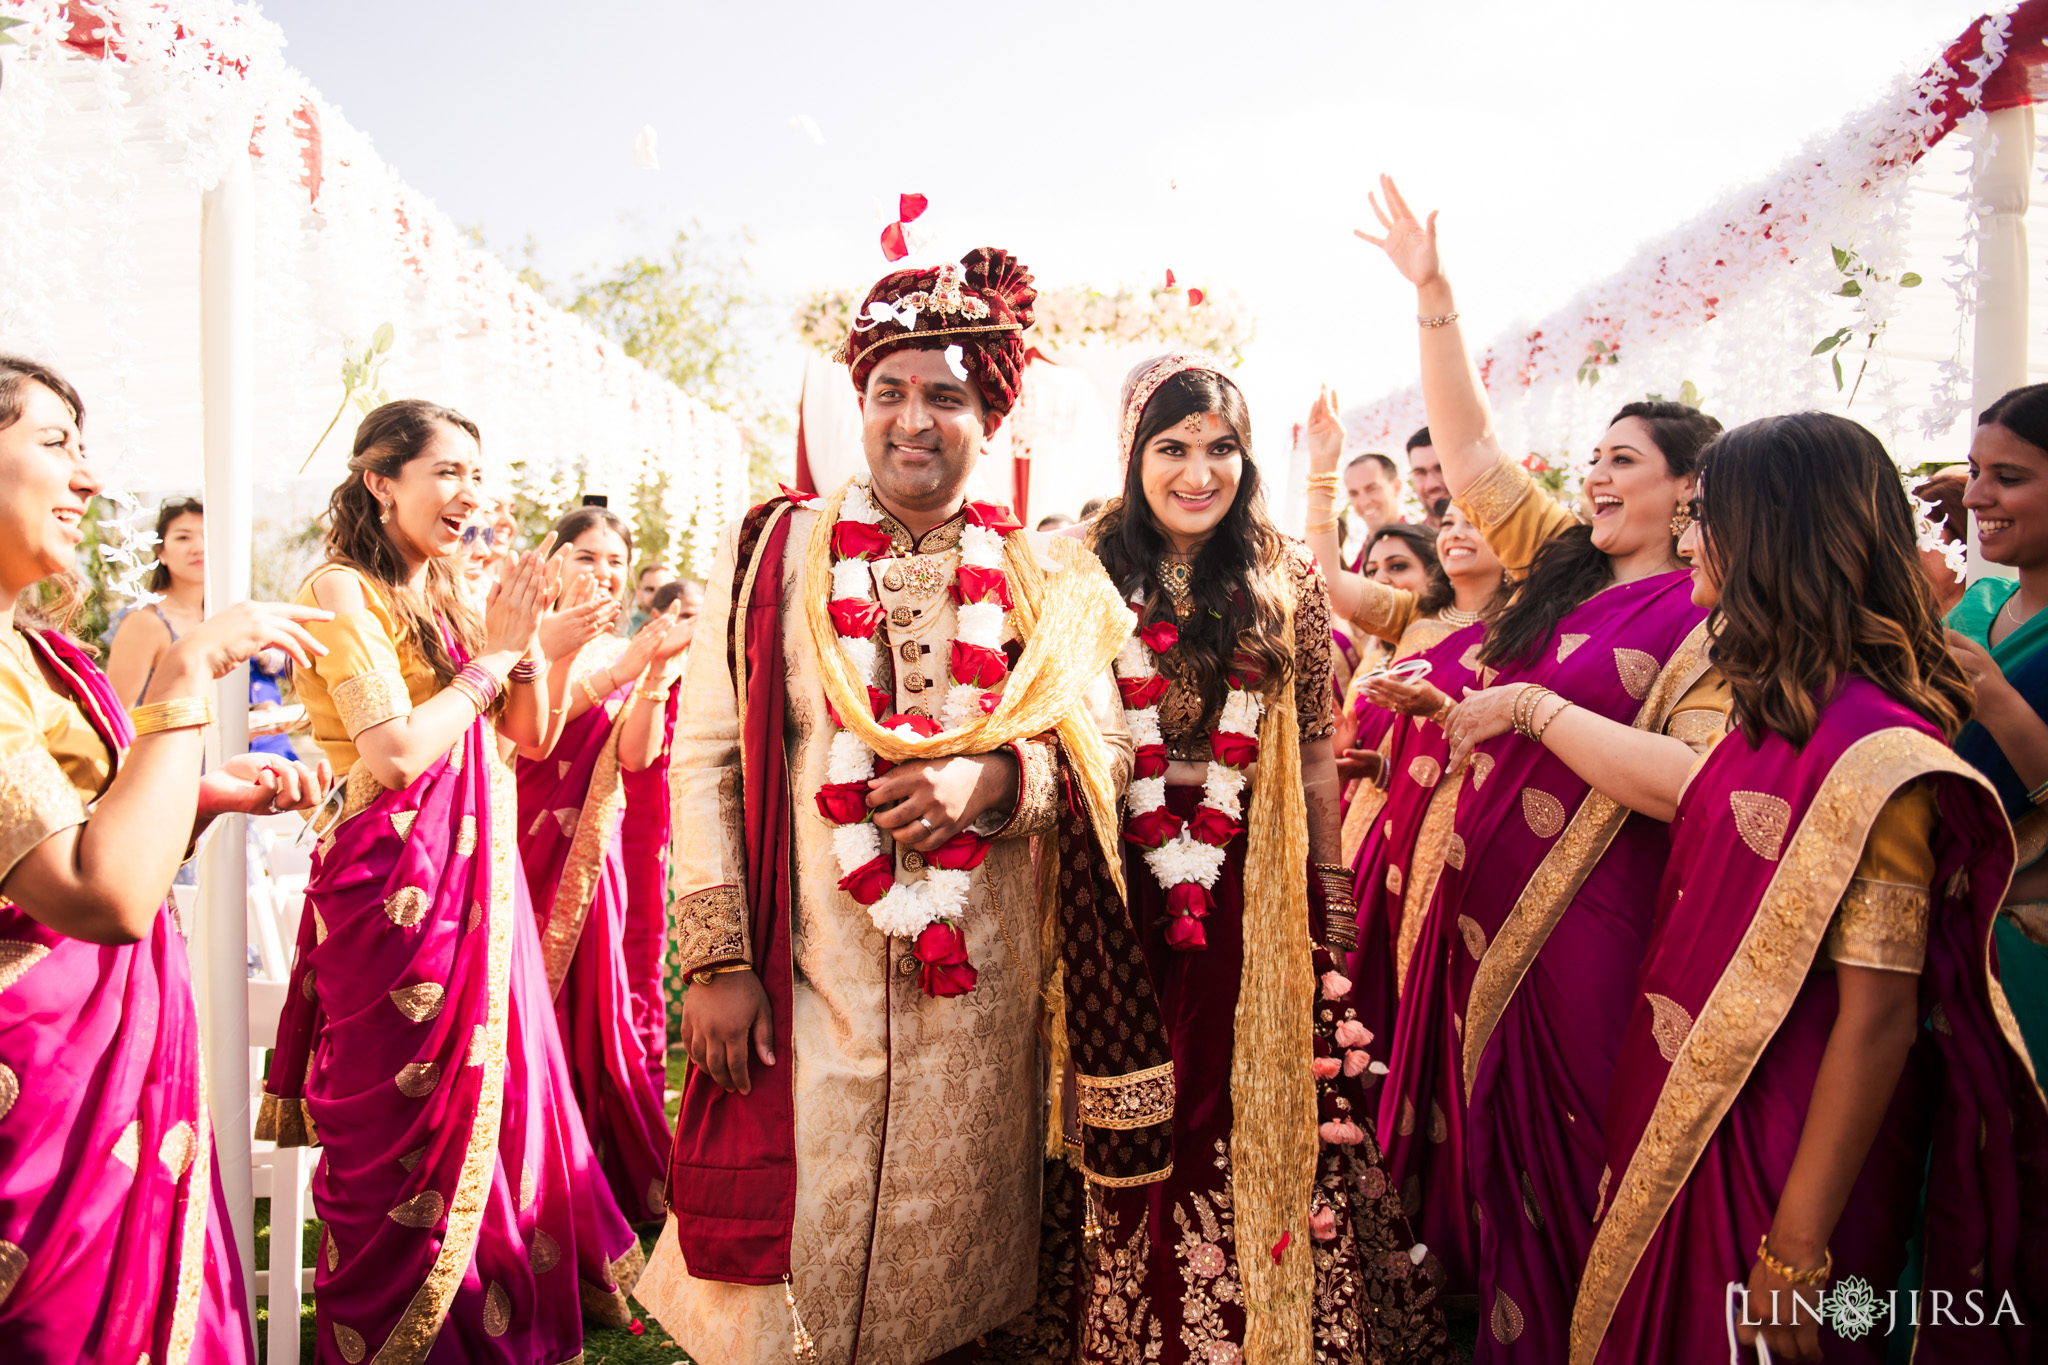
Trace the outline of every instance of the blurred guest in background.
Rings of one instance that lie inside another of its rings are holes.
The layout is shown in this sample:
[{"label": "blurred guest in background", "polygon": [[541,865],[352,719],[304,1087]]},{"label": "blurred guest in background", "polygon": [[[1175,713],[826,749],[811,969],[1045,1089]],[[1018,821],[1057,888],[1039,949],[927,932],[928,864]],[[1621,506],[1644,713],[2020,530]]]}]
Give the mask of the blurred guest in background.
[{"label": "blurred guest in background", "polygon": [[126,612],[114,629],[105,673],[126,708],[143,701],[152,673],[162,654],[183,635],[199,625],[205,616],[204,545],[204,513],[199,499],[177,498],[162,503],[156,521],[156,564],[145,579],[145,588],[160,598],[147,606]]},{"label": "blurred guest in background", "polygon": [[654,605],[655,596],[668,585],[676,581],[678,575],[668,563],[656,560],[643,564],[636,575],[631,612],[628,617],[628,634],[636,634],[660,608]]},{"label": "blurred guest in background", "polygon": [[1424,426],[1411,435],[1406,444],[1410,483],[1416,496],[1425,510],[1425,520],[1433,529],[1441,525],[1440,518],[1432,511],[1442,500],[1453,496],[1442,472],[1441,458],[1434,449],[1429,427]]},{"label": "blurred guest in background", "polygon": [[1064,513],[1052,513],[1040,518],[1035,528],[1038,532],[1051,532],[1076,524],[1074,518]]}]

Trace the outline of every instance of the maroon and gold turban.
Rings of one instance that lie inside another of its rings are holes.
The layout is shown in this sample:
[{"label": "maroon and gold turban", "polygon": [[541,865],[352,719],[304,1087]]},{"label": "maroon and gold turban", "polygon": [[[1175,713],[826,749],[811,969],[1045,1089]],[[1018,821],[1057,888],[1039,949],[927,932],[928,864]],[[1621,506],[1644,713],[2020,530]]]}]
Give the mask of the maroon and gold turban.
[{"label": "maroon and gold turban", "polygon": [[1021,335],[1032,325],[1036,293],[1030,273],[1008,252],[995,248],[976,248],[955,264],[892,272],[874,285],[860,304],[851,332],[836,357],[848,363],[855,388],[864,392],[868,372],[881,358],[901,348],[939,349],[958,344],[962,352],[961,362],[990,412],[1008,415],[1021,393],[1026,351]]}]

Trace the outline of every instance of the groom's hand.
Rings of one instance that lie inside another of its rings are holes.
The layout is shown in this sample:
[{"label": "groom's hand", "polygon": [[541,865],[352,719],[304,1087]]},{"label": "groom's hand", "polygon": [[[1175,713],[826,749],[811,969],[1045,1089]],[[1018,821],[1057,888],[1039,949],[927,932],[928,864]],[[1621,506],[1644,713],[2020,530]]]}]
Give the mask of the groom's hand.
[{"label": "groom's hand", "polygon": [[774,1066],[772,1009],[757,975],[748,970],[721,973],[701,984],[691,983],[684,996],[680,1034],[691,1062],[705,1071],[726,1092],[750,1093],[749,1047],[751,1043],[762,1065]]},{"label": "groom's hand", "polygon": [[1015,804],[1019,782],[1018,759],[1006,748],[986,754],[906,761],[870,783],[867,805],[876,811],[874,823],[904,846],[926,853],[940,847],[988,810]]}]

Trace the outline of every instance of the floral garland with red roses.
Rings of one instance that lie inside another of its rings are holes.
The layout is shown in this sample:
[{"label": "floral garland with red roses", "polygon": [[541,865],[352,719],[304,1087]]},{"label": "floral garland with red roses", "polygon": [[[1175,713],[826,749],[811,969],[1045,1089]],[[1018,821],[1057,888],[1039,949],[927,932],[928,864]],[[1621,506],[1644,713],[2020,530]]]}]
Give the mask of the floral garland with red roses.
[{"label": "floral garland with red roses", "polygon": [[[1006,506],[988,502],[968,502],[960,541],[961,562],[952,587],[958,628],[948,658],[949,687],[938,719],[916,714],[889,715],[891,696],[873,685],[885,612],[874,590],[871,562],[892,552],[891,537],[879,527],[882,515],[858,481],[846,489],[832,533],[832,583],[828,609],[841,649],[866,688],[872,713],[884,728],[920,738],[936,735],[995,709],[1011,664],[1003,646],[1013,599],[1003,563],[1004,537],[1023,528]],[[987,839],[967,828],[924,856],[926,877],[916,882],[897,882],[893,859],[866,803],[870,781],[891,766],[849,729],[828,701],[834,732],[830,742],[826,783],[815,796],[818,810],[833,826],[833,853],[843,875],[838,886],[866,909],[874,926],[889,937],[913,939],[922,990],[934,996],[955,996],[973,989],[978,974],[968,959],[961,922],[969,897],[972,871],[987,857]]]},{"label": "floral garland with red roses", "polygon": [[[1186,825],[1165,804],[1166,751],[1158,707],[1170,680],[1158,671],[1157,660],[1179,644],[1179,629],[1170,621],[1158,621],[1133,633],[1113,666],[1136,754],[1127,800],[1126,840],[1144,850],[1144,860],[1168,896],[1167,943],[1174,948],[1189,952],[1207,947],[1202,921],[1214,904],[1210,892],[1222,870],[1227,846],[1243,828],[1241,794],[1259,750],[1258,729],[1265,704],[1249,685],[1256,681],[1235,667],[1228,675],[1228,690],[1211,734],[1212,756],[1205,776],[1203,801]],[[1133,606],[1142,615],[1142,597]]]}]

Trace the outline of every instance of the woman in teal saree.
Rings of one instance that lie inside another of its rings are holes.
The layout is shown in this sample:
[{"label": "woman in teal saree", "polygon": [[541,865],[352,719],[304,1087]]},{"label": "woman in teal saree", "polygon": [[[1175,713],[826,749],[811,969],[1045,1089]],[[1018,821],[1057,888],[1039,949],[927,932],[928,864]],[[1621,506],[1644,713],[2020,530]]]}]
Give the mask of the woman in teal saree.
[{"label": "woman in teal saree", "polygon": [[1984,578],[1973,584],[1948,615],[1951,648],[1978,690],[1978,715],[1957,740],[1956,751],[1992,780],[2014,825],[2018,854],[2012,885],[1995,923],[1994,936],[2001,982],[2039,1075],[2048,1063],[2048,858],[2048,701],[2048,583],[2048,384],[2035,384],[2008,392],[1984,411],[1973,438],[1964,506],[1975,516],[1984,559],[2018,569],[2018,578]]}]

